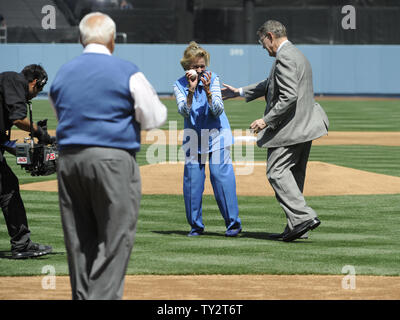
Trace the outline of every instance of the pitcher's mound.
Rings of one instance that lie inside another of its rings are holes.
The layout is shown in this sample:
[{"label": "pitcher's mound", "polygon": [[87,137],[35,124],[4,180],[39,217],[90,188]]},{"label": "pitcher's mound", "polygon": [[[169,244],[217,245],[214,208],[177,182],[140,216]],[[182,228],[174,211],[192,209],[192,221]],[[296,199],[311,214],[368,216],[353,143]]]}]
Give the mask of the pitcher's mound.
[{"label": "pitcher's mound", "polygon": [[[321,162],[311,161],[308,164],[304,194],[310,196],[339,195],[393,194],[400,193],[400,177],[391,176],[353,169]],[[163,163],[140,166],[142,180],[142,194],[182,194],[183,190],[183,171],[184,167],[183,163]],[[274,196],[274,193],[267,180],[266,173],[266,166],[265,162],[252,162],[246,164],[234,163],[236,175],[237,194],[247,196]],[[21,190],[57,191],[57,181],[41,182],[21,185]],[[212,186],[209,180],[209,168],[206,164],[206,180],[204,194],[213,194]]]}]

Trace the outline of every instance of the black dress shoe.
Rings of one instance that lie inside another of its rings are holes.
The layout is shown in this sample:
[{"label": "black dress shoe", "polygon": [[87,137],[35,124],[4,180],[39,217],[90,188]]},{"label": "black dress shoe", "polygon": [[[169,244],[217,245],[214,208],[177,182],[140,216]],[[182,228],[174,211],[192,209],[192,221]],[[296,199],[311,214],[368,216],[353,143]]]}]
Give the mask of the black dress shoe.
[{"label": "black dress shoe", "polygon": [[294,227],[292,231],[283,236],[282,240],[286,242],[289,242],[299,238],[307,232],[307,231],[312,230],[318,227],[321,223],[319,219],[318,218],[315,218],[308,220]]}]

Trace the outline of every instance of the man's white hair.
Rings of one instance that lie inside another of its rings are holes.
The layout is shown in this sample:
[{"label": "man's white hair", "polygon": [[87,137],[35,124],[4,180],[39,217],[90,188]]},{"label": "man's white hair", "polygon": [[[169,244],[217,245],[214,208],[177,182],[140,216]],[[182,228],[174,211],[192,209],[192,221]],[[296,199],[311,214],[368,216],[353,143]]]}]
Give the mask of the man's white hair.
[{"label": "man's white hair", "polygon": [[[84,16],[80,22],[79,26],[81,41],[84,46],[90,43],[95,43],[108,44],[112,39],[112,37],[116,38],[116,26],[114,21],[107,15],[100,12],[93,12]],[[88,22],[94,16],[103,17],[94,21]]]}]

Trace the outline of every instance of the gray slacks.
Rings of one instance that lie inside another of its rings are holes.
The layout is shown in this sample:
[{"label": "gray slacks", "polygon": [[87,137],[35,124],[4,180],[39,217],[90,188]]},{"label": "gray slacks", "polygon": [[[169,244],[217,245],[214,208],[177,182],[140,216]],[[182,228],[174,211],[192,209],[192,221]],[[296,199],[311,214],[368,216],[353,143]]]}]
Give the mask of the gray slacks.
[{"label": "gray slacks", "polygon": [[303,194],[304,185],[306,173],[306,169],[309,155],[311,149],[312,141],[307,142],[289,146],[272,148],[268,148],[267,155],[267,177],[271,185],[275,192],[275,195],[280,205],[283,209],[287,218],[287,225],[286,229],[292,230],[296,225],[313,218],[317,217],[316,212],[306,204]]},{"label": "gray slacks", "polygon": [[118,149],[95,147],[78,147],[60,152],[57,171],[61,217],[65,243],[67,252],[71,286],[73,299],[121,299],[123,295],[124,281],[126,271],[134,241],[141,195],[140,171],[133,154]]}]

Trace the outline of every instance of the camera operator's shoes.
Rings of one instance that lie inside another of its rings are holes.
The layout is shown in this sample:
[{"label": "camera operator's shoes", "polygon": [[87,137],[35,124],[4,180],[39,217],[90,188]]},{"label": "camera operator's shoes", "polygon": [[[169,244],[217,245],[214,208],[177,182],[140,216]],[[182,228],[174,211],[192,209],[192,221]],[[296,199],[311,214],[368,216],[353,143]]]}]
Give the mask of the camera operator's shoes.
[{"label": "camera operator's shoes", "polygon": [[52,248],[51,246],[43,245],[38,243],[30,242],[28,246],[25,249],[21,250],[12,250],[12,258],[15,259],[21,259],[32,258],[42,256],[48,254],[52,252]]}]

